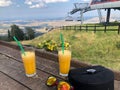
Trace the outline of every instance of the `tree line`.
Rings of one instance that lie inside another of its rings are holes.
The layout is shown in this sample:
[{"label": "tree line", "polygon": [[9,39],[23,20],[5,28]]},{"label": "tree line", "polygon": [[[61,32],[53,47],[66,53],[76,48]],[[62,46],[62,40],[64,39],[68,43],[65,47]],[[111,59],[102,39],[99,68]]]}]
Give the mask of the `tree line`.
[{"label": "tree line", "polygon": [[18,26],[14,24],[15,25],[11,25],[10,28],[10,30],[8,30],[8,41],[13,41],[13,36],[17,36],[15,37],[19,40],[29,40],[34,39],[35,35],[35,33],[33,29],[29,27],[25,27],[25,29],[23,30],[18,27],[20,26]]}]

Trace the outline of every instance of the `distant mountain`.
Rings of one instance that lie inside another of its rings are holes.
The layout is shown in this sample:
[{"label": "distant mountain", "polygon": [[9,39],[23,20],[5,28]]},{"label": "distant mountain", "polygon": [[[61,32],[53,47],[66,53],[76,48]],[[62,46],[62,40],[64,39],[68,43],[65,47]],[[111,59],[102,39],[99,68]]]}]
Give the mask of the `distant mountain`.
[{"label": "distant mountain", "polygon": [[3,21],[8,21],[6,22],[13,21],[45,21],[58,20],[63,20],[65,18],[63,17],[51,18],[52,17],[44,18],[35,18],[31,17],[33,18],[0,18],[0,22]]}]

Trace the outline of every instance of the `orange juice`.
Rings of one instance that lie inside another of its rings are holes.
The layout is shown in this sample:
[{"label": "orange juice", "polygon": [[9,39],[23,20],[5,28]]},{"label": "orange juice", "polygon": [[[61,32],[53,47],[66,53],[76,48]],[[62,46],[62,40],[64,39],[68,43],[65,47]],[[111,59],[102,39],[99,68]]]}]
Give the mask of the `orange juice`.
[{"label": "orange juice", "polygon": [[65,76],[67,76],[70,68],[71,55],[71,51],[69,50],[64,50],[64,54],[62,51],[62,50],[58,52],[59,61],[59,65],[60,75]]},{"label": "orange juice", "polygon": [[26,51],[24,56],[24,54],[21,55],[22,57],[23,62],[26,75],[26,76],[30,77],[35,75],[36,73],[36,69],[35,56],[35,52],[33,51]]}]

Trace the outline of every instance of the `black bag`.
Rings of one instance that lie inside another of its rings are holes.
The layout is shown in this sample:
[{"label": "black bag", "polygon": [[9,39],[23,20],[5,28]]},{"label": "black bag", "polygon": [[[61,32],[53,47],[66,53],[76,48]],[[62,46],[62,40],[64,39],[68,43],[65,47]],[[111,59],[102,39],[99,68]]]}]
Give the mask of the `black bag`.
[{"label": "black bag", "polygon": [[114,90],[114,75],[112,71],[104,67],[100,66],[90,66],[92,67],[80,68],[70,70],[68,77],[68,79],[72,86],[73,85],[75,89],[76,90]]}]

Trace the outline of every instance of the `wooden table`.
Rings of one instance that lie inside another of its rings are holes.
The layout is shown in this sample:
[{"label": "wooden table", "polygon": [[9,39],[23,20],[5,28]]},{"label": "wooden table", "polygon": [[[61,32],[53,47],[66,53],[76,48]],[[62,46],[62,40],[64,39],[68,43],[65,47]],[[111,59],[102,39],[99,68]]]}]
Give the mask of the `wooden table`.
[{"label": "wooden table", "polygon": [[55,87],[51,87],[51,88],[45,85],[46,81],[49,76],[54,76],[60,80],[64,80],[64,78],[58,75],[58,62],[57,62],[50,60],[37,56],[36,55],[37,69],[37,74],[38,76],[33,78],[29,78],[25,76],[22,60],[21,59],[19,50],[14,49],[9,47],[4,46],[0,46],[0,90],[56,90],[56,88]]},{"label": "wooden table", "polygon": [[[25,76],[22,60],[21,59],[19,50],[17,46],[8,44],[1,44],[0,42],[0,90],[57,90],[56,87],[49,87],[45,85],[46,81],[49,76],[54,76],[58,79],[61,80],[65,80],[65,78],[60,76],[59,75],[58,63],[57,56],[53,58],[54,57],[49,57],[53,55],[52,54],[48,55],[50,54],[43,55],[39,53],[38,52],[40,51],[36,51],[37,74],[38,76],[33,78],[29,78]],[[115,90],[120,90],[120,82],[115,80]],[[72,68],[75,68],[79,66],[79,64],[77,63],[72,62]]]}]

